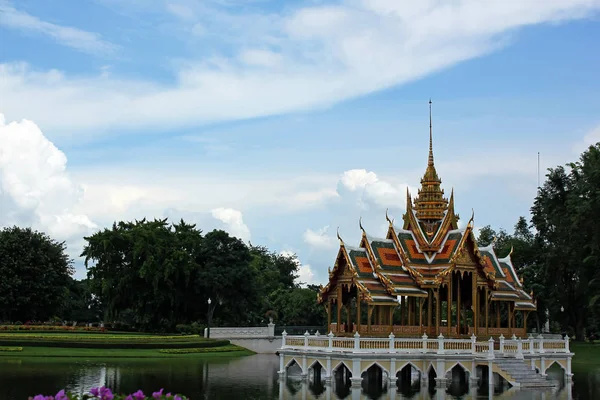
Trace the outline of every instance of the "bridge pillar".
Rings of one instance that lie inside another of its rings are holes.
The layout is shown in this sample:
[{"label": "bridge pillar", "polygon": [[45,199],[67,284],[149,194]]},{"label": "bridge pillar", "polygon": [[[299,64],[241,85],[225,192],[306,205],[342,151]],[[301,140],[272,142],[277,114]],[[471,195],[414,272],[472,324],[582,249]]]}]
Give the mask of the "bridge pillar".
[{"label": "bridge pillar", "polygon": [[571,367],[571,358],[570,355],[567,359],[567,363],[566,361],[567,367],[565,373],[565,378],[566,382],[571,382],[572,380],[573,375]]},{"label": "bridge pillar", "polygon": [[[361,359],[359,358],[353,358],[352,361],[352,369],[351,386],[354,387],[360,387],[362,382],[361,369]],[[353,393],[353,399],[354,397],[354,391]]]},{"label": "bridge pillar", "polygon": [[307,379],[308,377],[307,358],[304,354],[302,357],[302,371],[301,376],[303,379]]},{"label": "bridge pillar", "polygon": [[437,377],[435,378],[436,388],[441,388],[445,389],[447,384],[444,359],[437,359],[436,366]]},{"label": "bridge pillar", "polygon": [[330,385],[332,380],[331,360],[331,358],[332,357],[328,356],[326,358],[326,367],[325,385]]},{"label": "bridge pillar", "polygon": [[278,373],[280,377],[284,377],[286,375],[286,371],[284,359],[284,356],[281,352],[279,356],[280,358],[280,367]]},{"label": "bridge pillar", "polygon": [[388,378],[390,385],[396,385],[397,383],[397,377],[395,373],[396,371],[396,359],[392,358],[390,361],[390,369],[389,373]]},{"label": "bridge pillar", "polygon": [[540,360],[540,375],[544,377],[546,377],[546,359],[545,357],[541,357]]}]

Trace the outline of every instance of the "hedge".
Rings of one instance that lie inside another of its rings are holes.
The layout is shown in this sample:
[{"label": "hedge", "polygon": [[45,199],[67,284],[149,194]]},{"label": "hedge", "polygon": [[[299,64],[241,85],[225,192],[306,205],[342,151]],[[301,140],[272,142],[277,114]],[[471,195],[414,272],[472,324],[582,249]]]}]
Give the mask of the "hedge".
[{"label": "hedge", "polygon": [[0,347],[0,352],[19,352],[23,350],[23,348],[21,347]]},{"label": "hedge", "polygon": [[168,341],[140,342],[107,341],[63,340],[46,340],[38,339],[24,340],[17,338],[13,339],[0,339],[0,346],[16,346],[47,347],[70,348],[77,348],[130,349],[157,349],[196,348],[212,348],[225,346],[230,344],[229,340],[199,341],[200,340],[190,341],[176,341],[172,340]]},{"label": "hedge", "polygon": [[4,334],[0,333],[0,340],[10,339],[11,340],[15,339],[22,340],[40,339],[49,340],[94,341],[120,341],[127,342],[131,341],[140,342],[150,342],[163,340],[176,341],[186,341],[191,340],[210,341],[195,335],[160,336],[152,336],[116,335],[103,335],[95,337],[91,334],[89,334],[78,336],[72,334],[60,335],[52,334],[46,335],[26,333],[18,333]]},{"label": "hedge", "polygon": [[232,345],[224,346],[216,348],[193,348],[171,349],[160,349],[158,352],[168,354],[180,354],[203,353],[226,352],[246,351],[250,351],[246,349],[238,346]]}]

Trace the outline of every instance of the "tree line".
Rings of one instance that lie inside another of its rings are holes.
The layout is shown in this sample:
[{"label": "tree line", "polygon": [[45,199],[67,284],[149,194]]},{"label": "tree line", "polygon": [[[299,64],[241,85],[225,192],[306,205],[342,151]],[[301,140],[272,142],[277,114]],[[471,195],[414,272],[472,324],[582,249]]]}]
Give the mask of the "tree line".
[{"label": "tree line", "polygon": [[495,239],[496,253],[502,258],[513,249],[512,259],[518,274],[524,278],[525,288],[533,292],[539,309],[529,321],[539,331],[549,318],[553,331],[567,333],[578,340],[583,340],[585,336],[596,336],[600,330],[600,143],[596,143],[581,154],[578,161],[549,169],[545,181],[538,191],[532,206],[530,222],[524,217],[519,217],[512,234],[502,230],[496,231],[489,226],[481,228],[477,243],[486,246]]},{"label": "tree line", "polygon": [[[119,222],[86,238],[83,253],[87,275],[85,280],[73,280],[73,262],[66,254],[66,245],[30,228],[9,227],[0,231],[0,321],[50,320],[104,321],[115,322],[132,329],[155,331],[172,331],[179,324],[205,324],[210,314],[216,326],[245,326],[265,323],[273,317],[278,325],[301,325],[324,326],[326,322],[325,309],[316,304],[317,286],[300,287],[297,281],[299,264],[296,257],[276,253],[264,247],[249,245],[221,230],[214,230],[205,234],[199,228],[182,220],[174,224],[164,219]],[[528,322],[539,331],[549,317],[555,330],[573,334],[579,340],[600,330],[600,142],[586,150],[576,162],[550,169],[533,203],[530,220],[520,216],[512,233],[486,226],[480,230],[478,241],[483,247],[494,241],[497,254],[502,258],[514,247],[513,262],[528,291],[533,291],[539,309]]]},{"label": "tree line", "polygon": [[174,330],[177,325],[194,323],[203,327],[209,315],[214,316],[213,324],[223,326],[246,326],[265,323],[273,317],[278,324],[324,326],[326,319],[324,309],[315,303],[317,287],[302,288],[297,280],[298,261],[295,255],[278,254],[260,246],[249,245],[221,230],[214,230],[205,234],[194,225],[185,222],[169,223],[167,219],[143,220],[131,222],[115,222],[112,226],[87,237],[82,254],[87,272],[87,279],[79,281],[73,279],[73,261],[66,256],[64,243],[59,243],[43,233],[17,227],[7,228],[0,232],[0,303],[0,319],[13,321],[48,320],[102,321],[115,324],[121,329],[166,332]]}]

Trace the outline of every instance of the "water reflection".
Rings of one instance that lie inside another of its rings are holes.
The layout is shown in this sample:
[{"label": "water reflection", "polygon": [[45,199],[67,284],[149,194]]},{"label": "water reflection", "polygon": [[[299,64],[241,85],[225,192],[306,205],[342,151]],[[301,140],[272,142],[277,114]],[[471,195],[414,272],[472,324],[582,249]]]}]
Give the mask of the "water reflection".
[{"label": "water reflection", "polygon": [[[0,400],[21,400],[38,393],[55,393],[64,388],[77,393],[85,393],[93,386],[107,385],[121,392],[132,392],[140,388],[148,393],[163,388],[173,392],[183,393],[194,399],[227,400],[236,399],[249,400],[318,399],[334,400],[339,399],[382,399],[478,399],[545,400],[562,399],[592,400],[600,398],[600,369],[587,372],[576,372],[574,388],[563,380],[555,389],[542,392],[508,388],[501,380],[490,386],[483,379],[477,386],[463,375],[454,373],[447,389],[435,388],[435,380],[410,368],[404,369],[392,380],[378,369],[364,371],[362,383],[352,385],[350,370],[339,368],[331,382],[326,381],[322,368],[313,368],[307,379],[291,374],[286,379],[278,379],[279,358],[275,356],[265,355],[256,355],[251,357],[202,359],[194,358],[166,359],[114,359],[104,362],[92,359],[66,359],[16,358],[0,357]],[[556,378],[563,378],[559,370]]]},{"label": "water reflection", "polygon": [[289,377],[279,380],[279,400],[301,400],[313,399],[336,400],[346,399],[351,400],[401,400],[405,399],[422,400],[479,399],[493,398],[495,400],[505,399],[516,400],[572,400],[572,383],[561,388],[546,391],[532,390],[520,390],[516,388],[509,388],[500,393],[488,397],[488,388],[481,388],[477,386],[473,386],[460,396],[454,395],[456,388],[450,387],[445,390],[425,387],[407,393],[399,387],[384,385],[385,387],[378,391],[366,390],[364,385],[359,386],[345,385],[343,389],[333,384],[319,386],[315,392],[315,386],[309,381]]}]

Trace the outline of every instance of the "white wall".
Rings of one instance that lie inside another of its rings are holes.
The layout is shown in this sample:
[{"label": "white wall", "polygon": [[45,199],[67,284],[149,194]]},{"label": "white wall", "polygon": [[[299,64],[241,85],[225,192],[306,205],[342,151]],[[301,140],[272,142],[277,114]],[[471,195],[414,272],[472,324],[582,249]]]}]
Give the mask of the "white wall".
[{"label": "white wall", "polygon": [[[230,339],[231,343],[245,348],[260,354],[275,354],[277,350],[281,347],[282,341],[281,337],[273,337],[271,338],[244,338]],[[211,331],[211,337],[212,335],[212,329]]]}]

